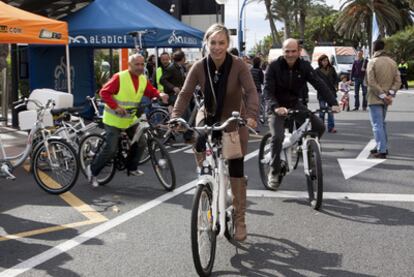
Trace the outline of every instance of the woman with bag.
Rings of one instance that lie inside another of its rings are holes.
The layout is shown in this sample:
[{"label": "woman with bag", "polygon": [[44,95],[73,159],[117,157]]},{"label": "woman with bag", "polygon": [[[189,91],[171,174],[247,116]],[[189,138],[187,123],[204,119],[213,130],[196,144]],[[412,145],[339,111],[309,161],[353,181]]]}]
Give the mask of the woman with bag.
[{"label": "woman with bag", "polygon": [[[256,116],[258,108],[258,99],[255,85],[247,65],[239,58],[228,53],[230,37],[229,30],[221,24],[214,24],[206,31],[204,39],[208,51],[208,55],[194,64],[188,74],[182,89],[177,98],[172,114],[172,119],[182,116],[190,102],[194,90],[198,84],[204,96],[204,105],[198,112],[195,123],[199,126],[210,125],[219,122],[223,122],[230,117],[233,111],[239,111],[242,117],[247,120],[247,125],[256,129]],[[235,210],[235,240],[241,241],[245,240],[247,235],[245,221],[246,199],[246,187],[247,183],[244,174],[244,156],[247,152],[248,134],[248,128],[235,125],[225,131],[230,133],[238,131],[242,151],[241,156],[228,160],[230,180],[233,196],[233,206]],[[193,149],[195,153],[197,166],[201,168],[205,158],[206,142],[205,136],[199,135]],[[227,136],[231,138],[238,137],[233,135]]]}]

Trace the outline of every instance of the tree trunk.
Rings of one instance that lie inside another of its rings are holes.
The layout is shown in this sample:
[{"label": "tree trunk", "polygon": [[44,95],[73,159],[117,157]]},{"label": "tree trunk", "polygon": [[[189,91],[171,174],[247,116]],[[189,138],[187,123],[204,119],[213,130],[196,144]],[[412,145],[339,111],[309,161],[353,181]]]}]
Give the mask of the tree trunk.
[{"label": "tree trunk", "polygon": [[291,37],[291,23],[289,18],[284,18],[284,25],[285,23],[284,32],[284,40],[285,40]]},{"label": "tree trunk", "polygon": [[303,40],[305,39],[305,27],[306,11],[302,9],[300,10],[299,27],[299,31],[300,39]]},{"label": "tree trunk", "polygon": [[277,45],[281,45],[281,41],[272,15],[271,8],[271,0],[264,0],[265,2],[266,9],[269,22],[271,31],[272,40],[273,46]]}]

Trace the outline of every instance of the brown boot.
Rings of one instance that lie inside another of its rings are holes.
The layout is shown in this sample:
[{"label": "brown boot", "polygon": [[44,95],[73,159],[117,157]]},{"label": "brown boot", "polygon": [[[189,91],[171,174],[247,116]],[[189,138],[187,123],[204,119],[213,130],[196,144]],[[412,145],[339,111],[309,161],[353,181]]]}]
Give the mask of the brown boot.
[{"label": "brown boot", "polygon": [[197,167],[202,168],[203,164],[203,162],[206,158],[206,154],[204,150],[204,152],[197,152],[195,148],[194,147],[192,148],[195,155],[195,159]]},{"label": "brown boot", "polygon": [[243,241],[246,239],[247,235],[245,220],[246,202],[246,178],[238,178],[230,177],[231,189],[232,189],[233,197],[234,216],[235,224],[235,232],[234,239],[237,241]]}]

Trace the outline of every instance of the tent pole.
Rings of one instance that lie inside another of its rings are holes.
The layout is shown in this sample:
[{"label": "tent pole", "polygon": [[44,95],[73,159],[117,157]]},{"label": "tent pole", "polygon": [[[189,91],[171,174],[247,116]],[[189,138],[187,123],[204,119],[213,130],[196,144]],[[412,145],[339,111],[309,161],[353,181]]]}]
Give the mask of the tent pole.
[{"label": "tent pole", "polygon": [[66,47],[66,58],[67,74],[67,79],[68,83],[67,89],[68,87],[68,93],[71,94],[72,94],[71,81],[70,63],[69,46],[69,44],[67,44]]},{"label": "tent pole", "polygon": [[155,57],[156,55],[155,60],[155,69],[159,68],[158,67],[158,59],[159,55],[158,51],[158,47],[155,47]]}]

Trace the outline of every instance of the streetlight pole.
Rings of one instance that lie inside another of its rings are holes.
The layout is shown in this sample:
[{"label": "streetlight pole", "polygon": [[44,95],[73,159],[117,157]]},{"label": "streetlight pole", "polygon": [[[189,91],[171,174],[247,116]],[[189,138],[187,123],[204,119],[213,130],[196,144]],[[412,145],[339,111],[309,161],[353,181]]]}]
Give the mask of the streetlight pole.
[{"label": "streetlight pole", "polygon": [[243,31],[242,24],[243,12],[245,5],[246,7],[247,1],[248,0],[243,0],[243,2],[240,11],[239,20],[238,41],[239,51],[241,54],[244,53],[243,44]]}]

